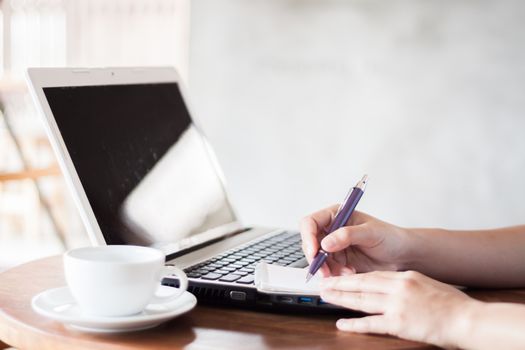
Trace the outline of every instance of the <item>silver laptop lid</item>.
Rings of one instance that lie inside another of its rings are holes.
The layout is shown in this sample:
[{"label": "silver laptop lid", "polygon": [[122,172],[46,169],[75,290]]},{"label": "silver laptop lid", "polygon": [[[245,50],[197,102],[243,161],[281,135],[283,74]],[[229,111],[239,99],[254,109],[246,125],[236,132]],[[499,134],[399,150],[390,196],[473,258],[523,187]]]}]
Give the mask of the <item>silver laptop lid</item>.
[{"label": "silver laptop lid", "polygon": [[171,82],[51,86],[43,86],[42,90],[73,166],[106,244],[136,244],[161,247],[168,254],[195,246],[224,235],[239,225],[228,200],[212,153],[201,132],[192,121],[178,82]]}]

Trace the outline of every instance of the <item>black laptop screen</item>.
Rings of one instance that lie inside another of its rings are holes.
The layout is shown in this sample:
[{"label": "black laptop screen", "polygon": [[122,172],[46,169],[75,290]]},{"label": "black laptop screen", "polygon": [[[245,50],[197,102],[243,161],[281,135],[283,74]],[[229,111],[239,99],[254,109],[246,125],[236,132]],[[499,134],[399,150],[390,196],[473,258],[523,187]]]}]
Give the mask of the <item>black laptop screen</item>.
[{"label": "black laptop screen", "polygon": [[162,245],[168,242],[174,243],[191,240],[192,236],[235,220],[227,199],[220,179],[217,175],[204,140],[192,122],[176,82],[157,84],[119,85],[43,88],[44,92],[65,144],[100,228],[108,244],[121,244]]}]

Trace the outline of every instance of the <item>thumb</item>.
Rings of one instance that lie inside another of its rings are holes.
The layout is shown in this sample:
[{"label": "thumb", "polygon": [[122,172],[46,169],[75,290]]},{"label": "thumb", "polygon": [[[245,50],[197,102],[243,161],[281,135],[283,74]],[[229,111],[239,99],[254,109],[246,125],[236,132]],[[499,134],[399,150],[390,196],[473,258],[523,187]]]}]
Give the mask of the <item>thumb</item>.
[{"label": "thumb", "polygon": [[321,245],[322,249],[328,252],[335,252],[343,250],[351,246],[356,246],[370,247],[376,244],[377,238],[375,233],[364,224],[360,225],[352,226],[346,226],[342,227],[328,235],[321,241]]}]

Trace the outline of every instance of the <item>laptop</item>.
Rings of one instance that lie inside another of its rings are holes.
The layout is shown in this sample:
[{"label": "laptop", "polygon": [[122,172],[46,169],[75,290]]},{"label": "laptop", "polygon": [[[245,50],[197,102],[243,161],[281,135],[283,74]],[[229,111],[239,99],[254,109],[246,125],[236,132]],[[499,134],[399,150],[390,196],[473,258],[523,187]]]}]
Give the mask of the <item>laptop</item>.
[{"label": "laptop", "polygon": [[[213,151],[191,113],[186,95],[177,71],[168,67],[150,68],[29,68],[28,76],[32,94],[43,118],[47,132],[66,180],[78,207],[92,244],[97,245],[130,244],[156,247],[166,253],[166,264],[173,264],[183,269],[189,277],[189,289],[202,303],[257,308],[277,308],[281,310],[321,310],[338,309],[314,296],[259,293],[254,284],[254,269],[259,262],[302,268],[307,266],[301,247],[301,239],[298,232],[276,228],[243,226],[236,217],[224,185],[224,180]],[[163,279],[164,285],[179,286],[176,277]]]}]

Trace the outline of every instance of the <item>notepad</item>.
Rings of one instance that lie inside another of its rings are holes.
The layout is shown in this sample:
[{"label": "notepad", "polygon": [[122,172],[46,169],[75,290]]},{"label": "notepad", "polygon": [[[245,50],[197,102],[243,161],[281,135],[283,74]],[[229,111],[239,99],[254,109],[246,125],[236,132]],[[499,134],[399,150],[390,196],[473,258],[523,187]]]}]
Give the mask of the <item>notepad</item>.
[{"label": "notepad", "polygon": [[320,295],[320,278],[317,273],[307,284],[305,281],[308,269],[294,268],[268,264],[264,262],[260,262],[255,269],[255,284],[258,291],[263,293],[272,294],[312,295]]}]

